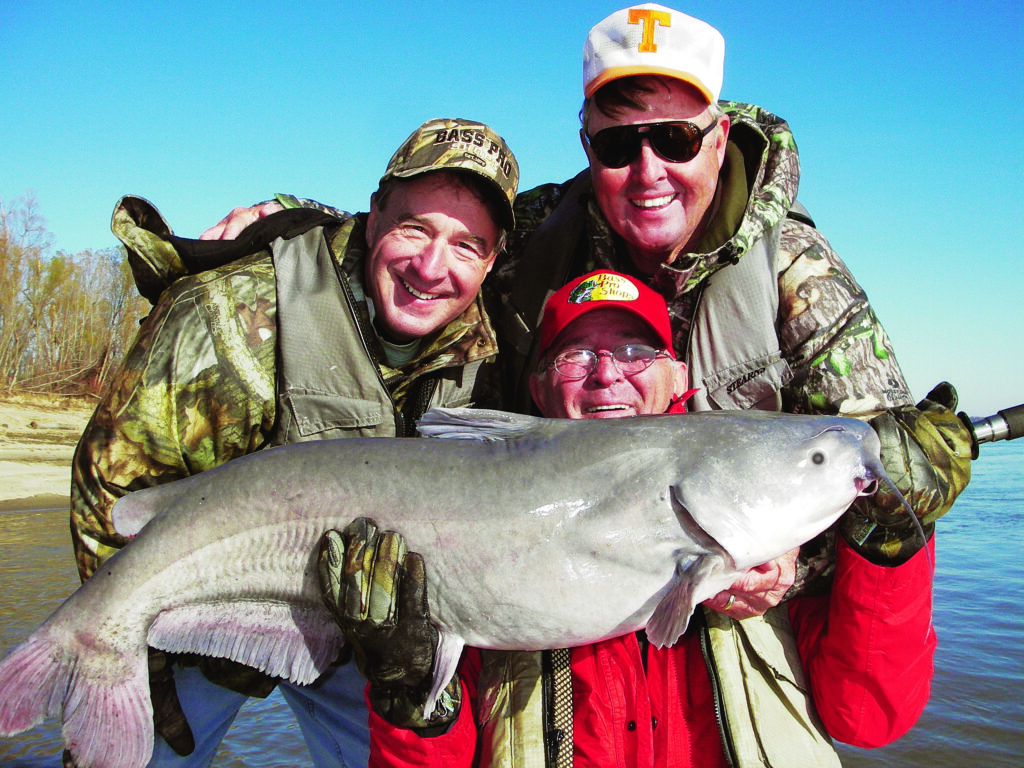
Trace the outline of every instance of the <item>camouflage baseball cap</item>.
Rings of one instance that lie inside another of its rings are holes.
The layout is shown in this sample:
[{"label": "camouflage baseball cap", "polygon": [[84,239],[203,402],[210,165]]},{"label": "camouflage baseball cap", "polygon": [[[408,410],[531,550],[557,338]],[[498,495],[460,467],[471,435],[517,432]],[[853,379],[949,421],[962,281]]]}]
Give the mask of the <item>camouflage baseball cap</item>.
[{"label": "camouflage baseball cap", "polygon": [[502,226],[510,230],[514,226],[513,209],[519,177],[518,163],[502,137],[482,123],[458,118],[440,119],[430,119],[411,134],[391,158],[384,175],[380,179],[381,184],[394,178],[409,178],[425,173],[442,170],[468,171],[483,177],[496,187],[501,204]]}]

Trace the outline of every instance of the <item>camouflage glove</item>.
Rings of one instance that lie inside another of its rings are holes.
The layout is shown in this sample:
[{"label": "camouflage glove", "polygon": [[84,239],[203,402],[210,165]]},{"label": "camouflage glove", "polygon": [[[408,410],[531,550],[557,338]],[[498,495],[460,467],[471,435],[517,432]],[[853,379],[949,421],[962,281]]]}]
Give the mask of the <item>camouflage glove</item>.
[{"label": "camouflage glove", "polygon": [[[935,521],[947,512],[970,480],[971,442],[968,430],[954,413],[957,403],[956,390],[944,381],[934,388],[916,407],[906,406],[892,409],[872,419],[870,423],[880,438],[882,463],[889,477],[909,502],[930,540]],[[873,497],[860,497],[840,521],[840,531],[851,546],[870,561],[882,565],[900,565],[926,544],[897,497],[884,483]]]},{"label": "camouflage glove", "polygon": [[318,563],[321,590],[325,603],[341,627],[353,649],[358,667],[370,684],[370,700],[375,710],[388,721],[401,727],[417,729],[424,736],[443,732],[457,717],[461,696],[461,686],[456,676],[441,695],[430,718],[424,717],[423,708],[432,684],[434,657],[438,642],[438,632],[430,621],[425,570],[422,557],[416,553],[407,553],[403,537],[394,531],[379,532],[373,520],[358,518],[342,532],[328,531],[322,539]]}]

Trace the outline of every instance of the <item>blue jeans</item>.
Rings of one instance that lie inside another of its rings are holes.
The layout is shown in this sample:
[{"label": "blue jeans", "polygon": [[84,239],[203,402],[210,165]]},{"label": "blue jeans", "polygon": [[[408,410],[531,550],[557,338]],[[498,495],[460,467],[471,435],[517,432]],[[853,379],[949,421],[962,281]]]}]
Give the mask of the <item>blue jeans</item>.
[{"label": "blue jeans", "polygon": [[[283,681],[277,687],[295,715],[311,757],[311,763],[318,768],[351,768],[367,765],[369,752],[368,715],[363,693],[365,681],[354,663],[332,668],[310,686],[299,686]],[[220,744],[247,697],[209,682],[195,666],[173,670],[179,699],[194,735],[196,748],[187,758],[178,755],[157,735],[149,768],[209,768]]]}]

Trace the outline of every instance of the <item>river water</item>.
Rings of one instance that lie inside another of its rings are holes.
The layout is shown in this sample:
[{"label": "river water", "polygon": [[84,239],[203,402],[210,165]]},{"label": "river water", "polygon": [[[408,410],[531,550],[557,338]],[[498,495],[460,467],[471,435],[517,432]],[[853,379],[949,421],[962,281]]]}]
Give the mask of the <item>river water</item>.
[{"label": "river water", "polygon": [[[916,728],[896,743],[874,751],[839,747],[846,768],[913,766],[917,768],[1018,768],[1024,764],[1024,559],[1024,440],[983,446],[981,460],[974,462],[972,483],[939,525],[934,620],[939,641],[931,699]],[[54,610],[78,583],[71,555],[66,510],[31,510],[0,513],[0,657],[13,647]],[[282,699],[276,693],[266,700],[248,703],[225,740],[214,764],[215,768],[309,768],[301,737]],[[10,740],[0,741],[0,765],[4,768],[58,768],[61,748],[58,723],[50,722]]]}]

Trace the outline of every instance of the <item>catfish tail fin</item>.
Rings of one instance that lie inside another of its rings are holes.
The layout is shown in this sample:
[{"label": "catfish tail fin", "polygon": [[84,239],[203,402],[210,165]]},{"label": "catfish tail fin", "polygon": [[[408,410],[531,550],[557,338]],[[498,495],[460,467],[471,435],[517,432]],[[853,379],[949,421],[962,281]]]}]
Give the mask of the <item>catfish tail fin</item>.
[{"label": "catfish tail fin", "polygon": [[61,683],[69,677],[72,671],[72,664],[59,658],[60,652],[48,642],[37,632],[28,638],[0,663],[0,736],[8,737],[32,728],[48,717],[60,715],[64,691]]},{"label": "catfish tail fin", "polygon": [[118,658],[116,665],[105,659],[76,654],[54,642],[44,628],[29,637],[0,664],[0,735],[8,737],[36,726],[46,718],[61,716],[64,741],[79,768],[144,768],[152,754],[153,742],[152,709],[145,658]]}]

